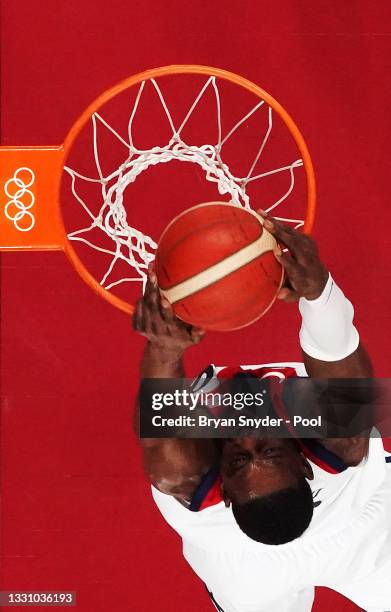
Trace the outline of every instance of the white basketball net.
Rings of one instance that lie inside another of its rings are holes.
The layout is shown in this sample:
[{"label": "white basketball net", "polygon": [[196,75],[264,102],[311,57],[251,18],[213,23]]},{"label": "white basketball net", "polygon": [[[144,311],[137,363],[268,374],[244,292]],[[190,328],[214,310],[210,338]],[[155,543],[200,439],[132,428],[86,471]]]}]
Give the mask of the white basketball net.
[{"label": "white basketball net", "polygon": [[[206,180],[215,183],[220,195],[230,195],[229,203],[250,209],[250,199],[246,191],[247,184],[277,173],[287,173],[290,178],[287,189],[279,198],[267,208],[266,213],[275,210],[290,196],[295,184],[295,170],[303,165],[302,159],[297,159],[288,165],[255,175],[254,170],[267,144],[273,125],[272,109],[262,99],[234,125],[226,134],[222,134],[221,119],[220,95],[215,76],[211,76],[204,84],[179,127],[175,127],[173,120],[160,88],[154,79],[149,79],[155,89],[172,131],[172,136],[166,146],[143,150],[135,146],[132,135],[132,125],[147,81],[143,81],[140,85],[128,124],[128,131],[126,140],[118,133],[97,113],[92,114],[93,134],[93,147],[95,162],[99,178],[85,176],[68,167],[64,167],[72,179],[71,187],[73,195],[83,208],[88,216],[88,224],[84,227],[68,234],[70,240],[84,243],[95,250],[106,254],[109,259],[108,267],[99,283],[108,290],[121,283],[135,281],[146,283],[148,265],[154,260],[157,245],[152,238],[141,231],[129,225],[127,211],[124,205],[124,193],[129,184],[133,183],[139,175],[153,165],[176,160],[198,164],[204,170]],[[224,146],[240,126],[244,123],[264,104],[267,110],[268,122],[266,132],[261,135],[259,149],[245,177],[235,177],[222,159]],[[192,146],[182,140],[181,134],[206,90],[213,87],[216,104],[218,140],[216,144],[205,144],[201,146]],[[99,121],[123,144],[126,150],[126,156],[123,163],[109,174],[104,176],[101,168],[97,138]],[[102,199],[98,214],[92,212],[91,208],[77,190],[78,181],[100,183]],[[89,240],[88,233],[98,227],[108,238],[113,248],[103,248]],[[129,266],[129,276],[114,281],[115,265],[118,261],[125,261]],[[291,223],[297,228],[304,224],[304,220],[280,217],[273,213],[276,218]]]}]

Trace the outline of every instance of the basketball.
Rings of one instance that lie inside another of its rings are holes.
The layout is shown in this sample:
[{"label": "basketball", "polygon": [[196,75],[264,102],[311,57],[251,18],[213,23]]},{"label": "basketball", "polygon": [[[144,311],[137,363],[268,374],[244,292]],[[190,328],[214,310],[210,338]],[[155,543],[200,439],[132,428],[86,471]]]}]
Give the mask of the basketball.
[{"label": "basketball", "polygon": [[262,218],[252,211],[229,203],[213,202],[195,206],[185,211],[172,220],[161,236],[156,253],[155,267],[160,293],[172,304],[175,314],[184,321],[205,330],[228,331],[242,328],[253,323],[266,313],[275,300],[283,278],[283,268],[272,253],[277,244],[273,236],[263,228]]}]

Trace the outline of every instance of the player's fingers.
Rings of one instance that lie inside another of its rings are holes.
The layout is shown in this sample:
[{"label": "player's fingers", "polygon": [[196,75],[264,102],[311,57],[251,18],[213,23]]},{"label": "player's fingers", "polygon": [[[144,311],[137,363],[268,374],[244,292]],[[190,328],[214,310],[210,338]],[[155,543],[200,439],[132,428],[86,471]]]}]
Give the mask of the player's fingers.
[{"label": "player's fingers", "polygon": [[149,334],[153,332],[152,323],[152,315],[150,307],[148,305],[144,305],[142,312],[142,323],[143,331],[147,334]]},{"label": "player's fingers", "polygon": [[145,301],[147,301],[151,293],[153,293],[154,289],[154,285],[149,275],[148,274],[148,279],[145,286],[144,295],[143,297]]},{"label": "player's fingers", "polygon": [[192,327],[190,332],[193,342],[196,343],[200,342],[206,333],[206,331],[200,328],[194,327]]},{"label": "player's fingers", "polygon": [[145,289],[144,296],[144,300],[147,305],[153,309],[157,309],[159,305],[160,297],[159,291],[157,283],[157,278],[155,272],[150,272],[148,278]]},{"label": "player's fingers", "polygon": [[133,327],[135,331],[137,331],[141,332],[142,330],[142,315],[143,303],[141,299],[137,302],[137,303],[133,316],[132,320],[133,322]]},{"label": "player's fingers", "polygon": [[299,266],[298,264],[292,256],[285,252],[281,252],[280,250],[276,249],[273,251],[276,257],[277,261],[279,261],[283,267],[288,277],[291,282],[294,277],[298,272]]},{"label": "player's fingers", "polygon": [[264,224],[266,229],[275,236],[278,242],[286,246],[289,250],[292,257],[302,264],[305,265],[310,257],[317,255],[317,246],[313,239],[299,230],[280,222],[268,215],[263,211],[259,212],[263,212]]},{"label": "player's fingers", "polygon": [[287,287],[283,287],[279,292],[277,296],[278,299],[284,301],[288,303],[297,302],[299,299],[299,294],[295,291]]},{"label": "player's fingers", "polygon": [[257,209],[257,214],[258,214],[264,219],[265,219],[271,216],[264,210],[262,209]]},{"label": "player's fingers", "polygon": [[294,290],[294,289],[287,275],[284,270],[284,273],[283,282],[280,288],[281,289],[286,288],[290,290]]},{"label": "player's fingers", "polygon": [[274,219],[266,218],[264,221],[264,226],[269,232],[273,234],[277,241],[283,244],[293,251],[297,243],[297,236],[294,229],[279,222]]},{"label": "player's fingers", "polygon": [[160,296],[160,309],[161,315],[165,322],[171,322],[175,317],[175,315],[172,306],[168,300],[164,296]]},{"label": "player's fingers", "polygon": [[271,223],[277,227],[280,226],[289,228],[289,226],[284,225],[276,219],[270,214],[264,210],[259,208],[256,212],[262,217],[264,221],[267,221]]},{"label": "player's fingers", "polygon": [[140,299],[137,304],[135,312],[133,317],[133,321],[134,329],[141,335],[147,337],[148,334],[145,328],[145,309],[146,311],[145,305],[143,299]]},{"label": "player's fingers", "polygon": [[301,234],[296,230],[289,226],[282,223],[271,217],[262,211],[264,213],[260,215],[264,217],[264,227],[276,238],[278,242],[288,247],[291,252],[295,255],[300,240]]}]

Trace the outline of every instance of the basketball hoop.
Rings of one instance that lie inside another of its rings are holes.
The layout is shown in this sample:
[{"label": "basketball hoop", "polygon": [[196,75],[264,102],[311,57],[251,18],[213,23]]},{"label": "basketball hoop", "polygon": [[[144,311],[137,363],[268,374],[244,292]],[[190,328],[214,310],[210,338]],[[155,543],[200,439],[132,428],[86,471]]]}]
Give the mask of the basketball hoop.
[{"label": "basketball hoop", "polygon": [[[134,311],[131,303],[116,293],[117,288],[146,282],[148,265],[153,261],[159,235],[151,235],[133,219],[143,210],[147,222],[152,217],[143,201],[137,210],[129,195],[141,175],[149,175],[152,168],[176,162],[185,162],[196,169],[220,197],[235,206],[262,208],[307,233],[311,232],[315,211],[315,181],[312,163],[305,141],[290,116],[276,100],[252,82],[225,70],[195,65],[178,65],[149,70],[129,78],[100,95],[78,118],[61,146],[43,147],[0,147],[1,165],[0,250],[63,250],[83,280],[112,305],[128,313]],[[149,106],[142,124],[143,129],[158,133],[158,123],[163,121],[165,134],[160,143],[146,146],[135,135],[138,117],[147,102]],[[236,154],[241,164],[245,156],[246,144],[230,144],[242,134],[250,149],[257,143],[244,171],[236,171],[233,160]],[[208,122],[197,117],[207,98],[212,101],[211,124],[214,131],[203,138],[202,131]],[[278,189],[270,188],[270,195],[252,196],[251,191],[257,184],[270,184],[273,179],[280,183]],[[200,195],[196,201],[187,198],[189,192],[181,184],[182,209],[209,199]],[[296,200],[303,209],[301,216],[291,209],[293,195],[300,180],[302,192]],[[119,151],[114,155],[111,143],[103,154],[100,141],[102,134],[112,139]],[[278,123],[276,140],[280,155],[271,155],[272,133]],[[70,228],[67,221],[72,199],[78,208]],[[103,273],[93,271],[92,256],[101,258]],[[288,140],[293,143],[295,150],[284,157]],[[193,145],[189,139],[192,128],[199,143]],[[80,254],[80,249],[91,249],[86,261]],[[269,163],[279,161],[276,166],[266,166],[264,160],[269,154]],[[257,133],[249,133],[248,126],[252,122]],[[113,125],[126,115],[121,128]],[[232,159],[228,161],[226,152],[231,147]],[[121,107],[121,114],[114,109],[118,100]],[[232,102],[238,97],[244,108]],[[93,150],[86,163],[88,146]],[[87,126],[93,133],[87,138]],[[284,206],[289,209],[285,216]]]}]

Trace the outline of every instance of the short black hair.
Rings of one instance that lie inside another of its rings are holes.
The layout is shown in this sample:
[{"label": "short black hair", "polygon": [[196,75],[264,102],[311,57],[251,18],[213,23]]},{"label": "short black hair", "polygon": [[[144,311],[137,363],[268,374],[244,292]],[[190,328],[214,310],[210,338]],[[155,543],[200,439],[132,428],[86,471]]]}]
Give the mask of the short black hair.
[{"label": "short black hair", "polygon": [[232,510],[237,523],[241,530],[249,537],[254,540],[265,544],[276,545],[287,543],[301,536],[310,524],[313,514],[313,498],[311,489],[305,477],[299,480],[298,487],[285,488],[265,496],[259,496],[243,504],[232,502]]}]

